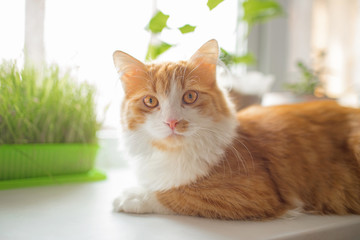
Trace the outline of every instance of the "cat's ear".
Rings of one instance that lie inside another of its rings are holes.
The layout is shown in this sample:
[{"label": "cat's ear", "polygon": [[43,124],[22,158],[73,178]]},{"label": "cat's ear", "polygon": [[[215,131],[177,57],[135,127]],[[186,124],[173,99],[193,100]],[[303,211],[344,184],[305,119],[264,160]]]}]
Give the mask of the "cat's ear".
[{"label": "cat's ear", "polygon": [[218,42],[214,39],[212,39],[200,47],[190,59],[189,61],[194,67],[198,69],[197,73],[201,73],[203,75],[203,79],[209,82],[210,83],[212,83],[216,81],[216,68],[218,61],[219,53],[219,49]]},{"label": "cat's ear", "polygon": [[114,64],[118,73],[119,73],[120,78],[122,81],[125,91],[126,92],[131,94],[132,91],[136,91],[137,88],[141,87],[141,86],[145,79],[146,73],[146,68],[145,64],[144,64],[135,58],[124,52],[120,51],[115,51],[113,54],[113,58]]}]

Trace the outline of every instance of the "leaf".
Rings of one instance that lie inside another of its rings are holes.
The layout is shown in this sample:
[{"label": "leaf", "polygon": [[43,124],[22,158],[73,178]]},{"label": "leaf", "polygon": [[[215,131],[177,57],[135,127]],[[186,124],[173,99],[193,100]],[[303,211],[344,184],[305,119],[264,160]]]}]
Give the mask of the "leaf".
[{"label": "leaf", "polygon": [[248,23],[250,27],[256,23],[259,22],[264,22],[270,19],[283,14],[283,10],[280,4],[273,0],[248,0],[244,2],[243,3],[244,13],[243,20],[247,22]]},{"label": "leaf", "polygon": [[210,10],[214,9],[217,5],[224,1],[225,0],[208,0],[207,5],[209,7],[209,11]]},{"label": "leaf", "polygon": [[178,28],[181,32],[183,34],[189,33],[194,31],[196,27],[197,26],[192,26],[188,24],[187,24],[183,26],[179,28]]},{"label": "leaf", "polygon": [[148,25],[148,29],[153,33],[159,33],[166,27],[168,18],[169,18],[169,15],[166,15],[160,11],[158,11],[151,19]]},{"label": "leaf", "polygon": [[227,66],[235,65],[239,64],[243,64],[250,65],[255,64],[256,61],[254,56],[253,55],[249,53],[242,55],[237,55],[228,53],[227,51],[222,48],[220,50],[220,58],[224,63]]},{"label": "leaf", "polygon": [[161,42],[160,44],[155,44],[157,45],[151,44],[149,44],[148,49],[146,56],[146,60],[153,60],[155,59],[169,49],[174,45],[169,44],[165,42]]}]

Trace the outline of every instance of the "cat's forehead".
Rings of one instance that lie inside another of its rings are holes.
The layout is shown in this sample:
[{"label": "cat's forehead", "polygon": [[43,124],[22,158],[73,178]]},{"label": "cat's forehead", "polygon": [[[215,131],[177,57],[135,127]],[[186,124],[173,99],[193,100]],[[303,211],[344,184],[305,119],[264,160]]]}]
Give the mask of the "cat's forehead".
[{"label": "cat's forehead", "polygon": [[192,74],[193,68],[184,61],[179,62],[170,62],[154,64],[147,65],[148,70],[148,74],[150,87],[152,91],[158,94],[169,95],[171,91],[178,90],[183,90],[190,87],[196,83]]}]

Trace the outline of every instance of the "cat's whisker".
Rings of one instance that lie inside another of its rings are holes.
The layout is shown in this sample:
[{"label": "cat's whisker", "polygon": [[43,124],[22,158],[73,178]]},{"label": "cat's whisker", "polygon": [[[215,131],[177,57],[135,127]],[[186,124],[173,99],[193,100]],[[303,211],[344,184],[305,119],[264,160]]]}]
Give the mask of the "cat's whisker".
[{"label": "cat's whisker", "polygon": [[233,140],[237,142],[243,146],[246,150],[248,153],[251,160],[252,165],[253,169],[255,168],[253,155],[252,154],[251,152],[245,144],[246,143],[244,143],[238,138],[233,138]]},{"label": "cat's whisker", "polygon": [[[248,168],[245,161],[244,160],[243,156],[241,156],[240,152],[234,147],[231,145],[228,146],[228,147],[230,151],[231,151],[238,161],[236,162],[240,162],[242,164],[243,168],[248,175]],[[218,133],[221,131],[216,131],[210,128],[206,128],[201,126],[196,126],[197,130],[200,131],[205,131],[214,133],[214,137],[215,137],[221,141],[221,140],[226,139],[226,136],[224,136],[221,134]],[[238,142],[244,147],[251,157],[251,158],[253,162],[253,159],[251,153],[244,143],[243,143],[238,139],[234,138],[233,140],[237,141]],[[224,157],[224,161],[228,161],[228,159]]]}]

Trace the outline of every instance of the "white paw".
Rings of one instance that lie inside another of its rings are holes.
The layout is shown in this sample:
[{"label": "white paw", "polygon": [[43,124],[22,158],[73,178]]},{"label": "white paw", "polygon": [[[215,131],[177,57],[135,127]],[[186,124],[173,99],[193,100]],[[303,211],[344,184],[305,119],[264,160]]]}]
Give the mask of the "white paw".
[{"label": "white paw", "polygon": [[113,203],[114,211],[118,212],[137,213],[154,213],[167,214],[171,214],[171,211],[167,209],[159,203],[156,197],[155,193],[147,191],[143,189],[139,188],[135,188],[131,189],[128,189],[122,192],[120,196],[115,199]]}]

